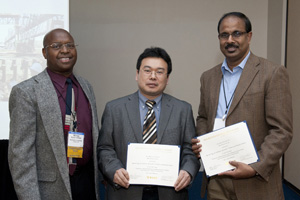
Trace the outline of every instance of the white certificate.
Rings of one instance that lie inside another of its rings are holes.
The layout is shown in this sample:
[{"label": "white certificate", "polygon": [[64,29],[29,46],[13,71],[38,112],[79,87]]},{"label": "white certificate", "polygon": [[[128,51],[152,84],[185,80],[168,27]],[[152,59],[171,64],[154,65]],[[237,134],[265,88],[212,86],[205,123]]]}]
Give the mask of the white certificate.
[{"label": "white certificate", "polygon": [[236,168],[229,164],[229,161],[235,161],[242,162],[248,164],[254,163],[260,160],[259,158],[251,137],[248,127],[245,121],[211,132],[203,135],[196,138],[200,139],[200,144],[202,144],[202,150],[200,153],[203,164],[207,175],[212,176],[222,172]]},{"label": "white certificate", "polygon": [[176,145],[147,144],[135,143],[128,144],[127,161],[127,170],[129,174],[129,184],[154,185],[167,186],[174,187],[175,182],[178,176],[179,171],[180,151],[180,146]]}]

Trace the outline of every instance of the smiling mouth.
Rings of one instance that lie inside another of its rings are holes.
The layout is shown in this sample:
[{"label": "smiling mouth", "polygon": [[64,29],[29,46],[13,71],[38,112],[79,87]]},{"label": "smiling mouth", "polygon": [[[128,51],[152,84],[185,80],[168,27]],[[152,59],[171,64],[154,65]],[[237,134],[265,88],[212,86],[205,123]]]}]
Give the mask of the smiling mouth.
[{"label": "smiling mouth", "polygon": [[59,59],[62,63],[66,63],[70,61],[71,59],[69,57],[65,57],[63,58],[59,58]]}]

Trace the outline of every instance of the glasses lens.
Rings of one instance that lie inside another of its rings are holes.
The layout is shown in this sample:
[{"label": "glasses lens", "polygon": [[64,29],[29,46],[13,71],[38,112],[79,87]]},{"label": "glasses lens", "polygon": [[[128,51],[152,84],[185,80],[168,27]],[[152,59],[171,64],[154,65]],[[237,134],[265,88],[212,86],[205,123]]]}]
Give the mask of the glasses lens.
[{"label": "glasses lens", "polygon": [[62,46],[62,44],[60,43],[54,43],[48,46],[52,47],[50,48],[56,49],[60,49]]},{"label": "glasses lens", "polygon": [[226,39],[229,38],[229,34],[227,33],[222,33],[218,36],[222,39]]},{"label": "glasses lens", "polygon": [[232,33],[232,36],[236,38],[240,37],[243,33],[238,31],[236,31]]},{"label": "glasses lens", "polygon": [[69,43],[65,44],[66,47],[70,49],[71,49],[75,48],[75,44],[73,43]]}]

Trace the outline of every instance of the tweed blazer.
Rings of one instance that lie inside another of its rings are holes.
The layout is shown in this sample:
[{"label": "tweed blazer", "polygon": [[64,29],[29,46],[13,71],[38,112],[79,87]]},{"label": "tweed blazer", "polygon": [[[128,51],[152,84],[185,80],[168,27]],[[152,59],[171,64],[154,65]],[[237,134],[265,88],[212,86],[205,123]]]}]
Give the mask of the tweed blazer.
[{"label": "tweed blazer", "polygon": [[[247,123],[260,158],[260,161],[251,165],[260,175],[250,178],[233,180],[234,188],[238,199],[248,200],[257,199],[271,200],[284,199],[282,185],[279,163],[281,157],[288,147],[292,139],[292,103],[289,85],[289,80],[286,68],[270,62],[251,53],[249,58],[244,68],[236,89],[234,97],[226,119],[226,126],[234,124],[245,120]],[[200,103],[197,120],[197,134],[200,135],[212,131],[218,105],[220,86],[222,78],[221,64],[203,73],[201,77],[201,94]],[[206,188],[207,182],[206,176],[202,188],[202,196]]]},{"label": "tweed blazer", "polygon": [[[102,125],[99,138],[98,147],[98,154],[99,166],[109,183],[107,187],[107,195],[108,199],[119,200],[142,200],[143,186],[137,185],[130,185],[128,189],[122,188],[118,189],[114,188],[113,179],[116,170],[122,168],[126,169],[127,151],[127,147],[128,143],[142,143],[142,129],[140,121],[139,101],[138,92],[112,101],[106,105],[102,118]],[[194,179],[199,169],[199,162],[192,152],[190,140],[196,135],[191,105],[166,94],[162,94],[160,120],[157,135],[157,144],[181,145],[180,170],[186,170]],[[174,187],[158,187],[159,199],[166,199],[181,200],[188,199],[188,193],[186,188],[176,193]]]},{"label": "tweed blazer", "polygon": [[[69,177],[69,171],[67,163],[63,127],[60,107],[55,89],[49,76],[45,69],[43,72],[13,87],[9,101],[10,121],[10,130],[8,156],[8,160],[16,193],[19,199],[66,199],[72,199]],[[94,161],[96,195],[99,200],[99,174],[97,165],[96,146],[99,132],[95,97],[91,85],[84,79],[79,76],[75,76],[82,88],[90,104],[92,112],[93,157]]]}]

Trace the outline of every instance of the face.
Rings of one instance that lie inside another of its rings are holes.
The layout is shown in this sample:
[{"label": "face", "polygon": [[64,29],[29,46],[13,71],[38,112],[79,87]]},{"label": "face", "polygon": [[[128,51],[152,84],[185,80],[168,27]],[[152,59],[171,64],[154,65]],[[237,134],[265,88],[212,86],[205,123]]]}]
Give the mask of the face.
[{"label": "face", "polygon": [[148,57],[149,58],[144,58],[141,63],[140,70],[136,72],[136,80],[138,84],[139,89],[142,95],[151,100],[155,99],[156,98],[163,93],[164,89],[165,89],[168,82],[169,77],[167,74],[167,68],[168,68],[167,64],[162,58]]},{"label": "face", "polygon": [[55,73],[57,73],[65,76],[69,76],[72,72],[72,71],[77,59],[77,53],[76,48],[69,48],[65,45],[63,45],[60,49],[56,49],[49,46],[47,45],[51,45],[54,43],[59,43],[63,44],[72,43],[74,44],[74,41],[71,35],[67,32],[63,30],[59,29],[58,29],[51,32],[46,36],[45,41],[46,42],[45,46],[42,51],[43,53],[44,58],[47,59],[47,65],[48,69]]},{"label": "face", "polygon": [[[223,39],[219,36],[220,48],[221,50],[225,57],[226,57],[227,61],[229,67],[232,68],[236,66],[245,58],[249,51],[250,47],[249,48],[252,35],[252,31],[248,33],[242,34],[241,36],[233,38],[232,35],[230,35],[228,39]],[[233,16],[228,16],[221,22],[219,32],[220,34],[225,33],[232,34],[232,33],[237,31],[240,32],[246,32],[245,27],[246,29],[245,24],[243,20],[237,17]]]}]

